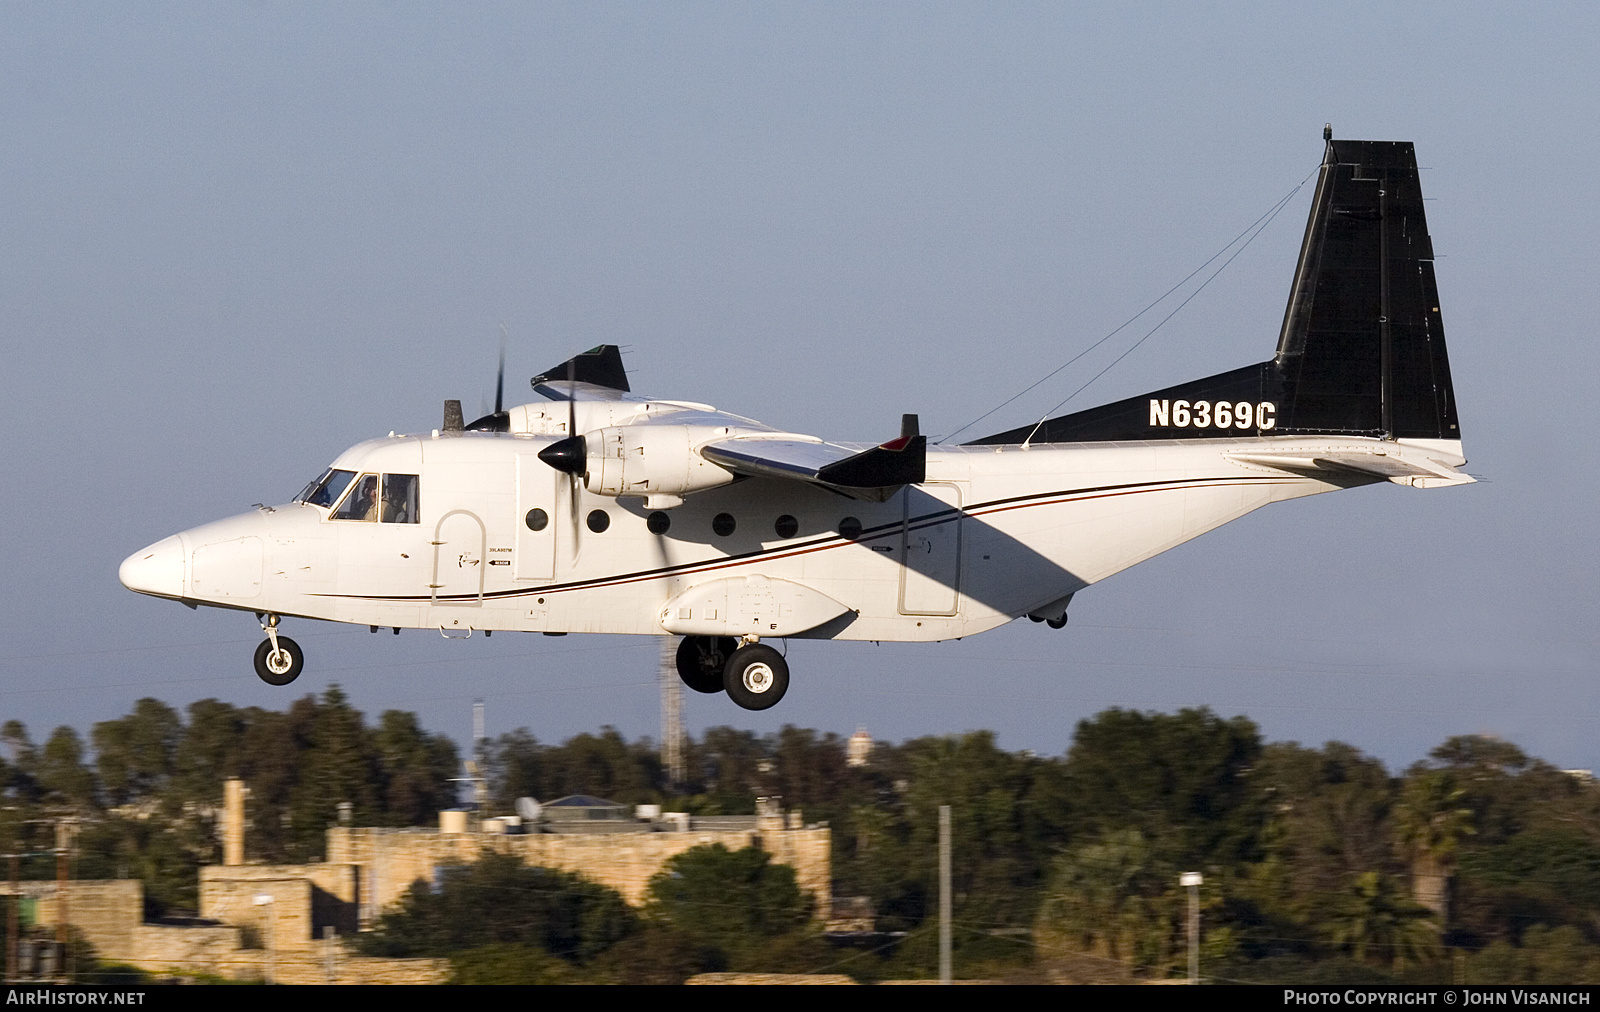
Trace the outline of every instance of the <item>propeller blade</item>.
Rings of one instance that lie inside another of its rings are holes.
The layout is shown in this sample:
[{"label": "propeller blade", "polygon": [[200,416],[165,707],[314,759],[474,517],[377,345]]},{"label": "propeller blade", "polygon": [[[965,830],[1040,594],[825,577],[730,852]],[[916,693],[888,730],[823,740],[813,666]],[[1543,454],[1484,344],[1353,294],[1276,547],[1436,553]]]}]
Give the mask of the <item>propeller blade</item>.
[{"label": "propeller blade", "polygon": [[494,405],[494,413],[498,415],[503,409],[503,399],[507,337],[507,328],[503,321],[500,325],[501,333],[501,339],[495,400]]},{"label": "propeller blade", "polygon": [[464,427],[470,431],[509,432],[509,417],[503,407],[503,401],[506,347],[506,328],[503,322],[501,326],[502,338],[500,348],[493,413],[485,411],[482,398],[480,398],[480,411],[484,411],[483,416]]},{"label": "propeller blade", "polygon": [[[574,558],[581,547],[581,527],[579,512],[581,506],[579,484],[582,466],[569,472],[570,500],[569,511],[573,528]],[[581,463],[586,464],[586,443],[576,431],[575,387],[576,357],[568,361],[569,396],[568,401],[568,423],[569,440],[575,437],[584,448],[585,460]],[[546,450],[555,449],[554,445]]]},{"label": "propeller blade", "polygon": [[569,435],[576,435],[575,408],[575,379],[576,363],[574,358],[568,362],[568,373],[569,387],[568,410],[569,420],[568,431]]}]

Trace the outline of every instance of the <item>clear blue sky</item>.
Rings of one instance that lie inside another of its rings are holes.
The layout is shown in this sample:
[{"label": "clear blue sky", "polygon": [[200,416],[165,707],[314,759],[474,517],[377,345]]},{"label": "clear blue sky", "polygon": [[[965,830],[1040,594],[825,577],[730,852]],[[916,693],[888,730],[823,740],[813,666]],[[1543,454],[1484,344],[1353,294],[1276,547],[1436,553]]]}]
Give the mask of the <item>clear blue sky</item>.
[{"label": "clear blue sky", "polygon": [[[185,608],[125,592],[115,578],[122,557],[168,533],[291,495],[347,445],[378,434],[434,427],[444,398],[490,398],[500,320],[508,325],[513,392],[535,371],[601,341],[622,344],[635,387],[843,440],[892,435],[902,411],[920,412],[926,432],[948,432],[1068,359],[1193,269],[1315,169],[1325,120],[1342,136],[1417,142],[1473,486],[1426,492],[1385,485],[1283,505],[1256,514],[1082,593],[1062,633],[1026,622],[948,645],[794,644],[794,687],[779,709],[751,716],[718,697],[686,700],[691,729],[724,722],[769,731],[784,722],[890,738],[992,727],[1006,747],[1059,753],[1077,720],[1110,706],[1248,713],[1272,739],[1346,740],[1401,767],[1453,733],[1496,732],[1563,766],[1598,767],[1595,340],[1600,14],[1592,4],[1385,4],[715,4],[303,5],[7,4],[0,8],[0,398],[6,422],[0,490],[0,716],[22,718],[36,734],[122,715],[144,694],[181,706],[203,696],[277,707],[337,680],[368,713],[397,706],[464,740],[474,697],[486,698],[491,734],[524,725],[547,741],[612,723],[631,736],[657,733],[656,644],[649,639],[506,636],[460,643],[295,622],[308,670],[287,694],[258,683],[248,661],[259,633],[248,615]],[[1310,188],[1188,308],[1073,404],[1077,408],[1264,359],[1274,347]],[[987,432],[1033,420],[1110,360],[1088,358],[980,427]]]}]

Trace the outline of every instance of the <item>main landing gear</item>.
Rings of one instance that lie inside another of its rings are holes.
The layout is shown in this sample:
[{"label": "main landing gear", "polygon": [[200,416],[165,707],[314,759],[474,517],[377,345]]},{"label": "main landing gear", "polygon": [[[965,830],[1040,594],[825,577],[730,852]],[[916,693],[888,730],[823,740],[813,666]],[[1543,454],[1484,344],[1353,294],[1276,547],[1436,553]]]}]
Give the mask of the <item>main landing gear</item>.
[{"label": "main landing gear", "polygon": [[751,638],[741,641],[731,637],[688,636],[684,638],[677,652],[677,667],[683,682],[694,691],[705,693],[724,691],[740,707],[750,710],[762,710],[772,707],[782,699],[788,687],[789,673],[786,661],[778,651]]},{"label": "main landing gear", "polygon": [[1075,594],[1069,594],[1064,598],[1054,601],[1028,614],[1028,618],[1035,623],[1045,623],[1052,629],[1059,630],[1065,627],[1068,621],[1067,610]]},{"label": "main landing gear", "polygon": [[277,631],[279,616],[274,613],[261,618],[262,628],[268,638],[259,645],[254,654],[254,666],[259,677],[269,685],[278,686],[288,685],[298,677],[303,669],[304,657],[303,651],[295,641],[285,636],[280,636]]}]

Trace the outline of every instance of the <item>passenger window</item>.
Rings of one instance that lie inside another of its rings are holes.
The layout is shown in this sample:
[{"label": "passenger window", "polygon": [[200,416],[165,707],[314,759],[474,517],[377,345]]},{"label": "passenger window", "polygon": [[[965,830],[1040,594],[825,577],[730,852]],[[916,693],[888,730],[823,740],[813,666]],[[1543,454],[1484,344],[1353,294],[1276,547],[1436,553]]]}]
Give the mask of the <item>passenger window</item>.
[{"label": "passenger window", "polygon": [[333,515],[333,519],[365,521],[376,521],[379,515],[378,492],[378,476],[374,474],[364,474],[354,483],[351,491]]},{"label": "passenger window", "polygon": [[384,474],[382,485],[382,522],[418,524],[418,475]]}]

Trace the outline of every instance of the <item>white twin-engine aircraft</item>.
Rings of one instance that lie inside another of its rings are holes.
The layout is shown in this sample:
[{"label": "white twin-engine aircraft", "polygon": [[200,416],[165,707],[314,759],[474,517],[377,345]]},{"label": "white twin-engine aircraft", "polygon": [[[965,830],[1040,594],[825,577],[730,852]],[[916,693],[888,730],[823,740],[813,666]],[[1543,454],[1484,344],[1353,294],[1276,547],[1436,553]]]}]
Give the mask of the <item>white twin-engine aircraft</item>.
[{"label": "white twin-engine aircraft", "polygon": [[121,583],[137,593],[256,613],[266,636],[254,655],[258,675],[276,686],[296,679],[304,654],[278,627],[284,616],[469,635],[473,630],[681,635],[677,667],[692,690],[726,693],[747,710],[772,707],[788,689],[788,664],[769,641],[791,638],[929,642],[974,635],[1024,616],[1060,629],[1075,592],[1268,503],[1385,480],[1421,488],[1473,482],[1466,474],[1412,143],[1332,140],[1325,130],[1326,152],[1275,356],[1265,362],[958,445],[928,445],[909,414],[898,437],[880,445],[842,444],[774,429],[706,405],[633,396],[616,347],[605,344],[532,379],[543,402],[497,410],[467,426],[451,400],[440,431],[363,441],[343,454],[291,502],[183,531],[132,555],[120,566]]}]

